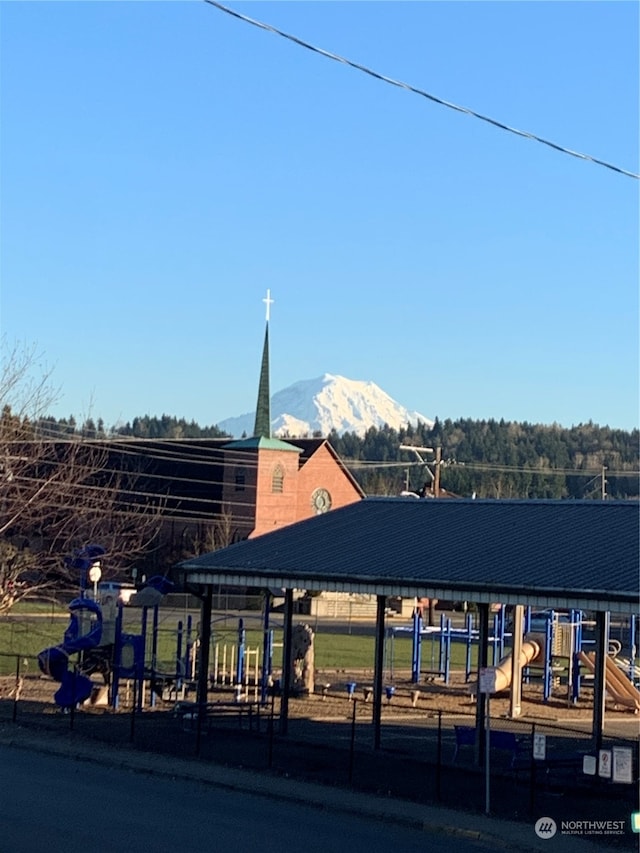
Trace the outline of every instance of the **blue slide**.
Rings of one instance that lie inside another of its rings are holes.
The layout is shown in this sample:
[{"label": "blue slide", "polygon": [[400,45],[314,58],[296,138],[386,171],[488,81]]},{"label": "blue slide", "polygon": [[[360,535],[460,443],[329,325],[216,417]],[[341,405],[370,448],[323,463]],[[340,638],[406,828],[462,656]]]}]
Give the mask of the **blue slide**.
[{"label": "blue slide", "polygon": [[[69,669],[69,655],[96,647],[100,642],[102,635],[102,609],[98,603],[89,598],[76,598],[69,605],[70,621],[64,634],[63,641],[60,645],[43,650],[38,656],[38,664],[42,672],[60,683],[60,687],[54,695],[54,700],[60,707],[69,708],[84,701],[92,694],[93,682],[85,675]],[[84,620],[89,622],[89,628],[82,633]],[[89,621],[85,618],[89,615]]]}]

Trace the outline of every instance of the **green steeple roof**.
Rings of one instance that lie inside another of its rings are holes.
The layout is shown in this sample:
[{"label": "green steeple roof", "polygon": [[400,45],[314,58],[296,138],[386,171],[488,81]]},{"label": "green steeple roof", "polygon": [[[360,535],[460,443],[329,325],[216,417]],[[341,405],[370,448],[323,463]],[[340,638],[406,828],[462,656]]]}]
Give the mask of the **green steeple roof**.
[{"label": "green steeple roof", "polygon": [[253,436],[249,438],[233,441],[223,446],[225,449],[248,450],[284,450],[302,453],[301,449],[279,439],[271,437],[270,381],[269,370],[269,316],[270,306],[273,301],[270,295],[270,290],[267,290],[267,297],[264,301],[267,306],[266,326],[256,410],[256,415]]},{"label": "green steeple roof", "polygon": [[256,414],[253,436],[271,438],[270,382],[269,379],[269,325],[267,320],[265,335],[259,384]]},{"label": "green steeple roof", "polygon": [[243,450],[274,450],[293,451],[300,454],[304,451],[290,443],[276,438],[255,437],[236,440],[223,445],[223,449]]}]

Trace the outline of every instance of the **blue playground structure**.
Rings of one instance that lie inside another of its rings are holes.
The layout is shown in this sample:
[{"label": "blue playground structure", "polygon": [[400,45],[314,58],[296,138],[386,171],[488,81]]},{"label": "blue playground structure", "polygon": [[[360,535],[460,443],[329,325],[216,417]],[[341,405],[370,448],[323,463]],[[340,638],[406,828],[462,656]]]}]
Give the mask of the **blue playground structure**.
[{"label": "blue playground structure", "polygon": [[[147,701],[153,709],[159,700],[168,701],[184,700],[197,683],[199,641],[191,613],[177,623],[177,628],[168,630],[175,643],[169,661],[159,661],[159,638],[168,631],[160,625],[159,607],[165,595],[173,589],[173,583],[163,576],[151,577],[126,605],[116,599],[111,588],[102,595],[94,583],[93,595],[86,589],[89,569],[105,551],[101,546],[91,545],[66,560],[67,565],[79,572],[80,596],[69,604],[70,622],[61,644],[43,650],[37,658],[42,672],[61,684],[53,698],[60,708],[68,710],[86,701],[118,709],[123,703],[141,713]],[[228,660],[221,661],[222,684],[234,687],[238,703],[248,689],[250,663],[257,696],[259,690],[261,703],[265,705],[272,682],[273,631],[269,624],[269,605],[262,617],[263,643],[261,673],[259,677],[258,651],[247,647],[244,620],[240,619]],[[132,630],[132,621],[139,612],[139,627]],[[100,681],[92,680],[96,673],[102,677]],[[211,682],[216,684],[217,670]],[[167,655],[166,641],[163,654]]]},{"label": "blue playground structure", "polygon": [[[249,697],[249,684],[253,684],[255,701],[265,705],[273,691],[274,684],[273,677],[274,631],[270,624],[269,602],[266,602],[263,616],[247,616],[238,618],[238,628],[231,632],[235,642],[229,642],[229,632],[215,628],[217,622],[227,622],[226,616],[212,622],[211,642],[215,649],[209,668],[209,685],[211,689],[220,686],[235,688],[235,701],[239,702]],[[262,648],[248,647],[246,637],[247,620],[254,619],[261,619]],[[194,670],[199,667],[199,658],[196,654]]]},{"label": "blue playground structure", "polygon": [[[160,674],[156,668],[158,632],[158,603],[173,587],[173,583],[162,576],[151,578],[139,592],[146,593],[146,600],[153,603],[141,606],[141,623],[139,633],[128,633],[123,630],[123,603],[118,601],[114,617],[114,605],[100,602],[86,595],[88,570],[106,552],[100,545],[90,545],[64,561],[80,573],[80,596],[69,604],[70,620],[61,644],[43,650],[38,656],[38,664],[41,671],[58,682],[60,686],[54,695],[54,700],[63,710],[67,710],[87,700],[102,687],[107,688],[108,702],[113,708],[118,708],[120,684],[123,680],[133,681],[136,710],[142,710],[144,679],[151,681],[151,703],[155,703],[154,683],[170,678],[174,684],[180,685],[188,674],[193,653],[192,624],[189,615],[185,632],[181,621],[178,624],[174,673]],[[153,614],[150,667],[145,666],[149,609]],[[103,676],[103,685],[92,680],[90,676],[97,672]],[[73,654],[78,656],[72,666],[70,659]],[[183,640],[187,640],[183,654]]]},{"label": "blue playground structure", "polygon": [[[393,626],[387,629],[387,642],[385,647],[389,677],[393,679],[394,661],[394,638],[410,635],[412,640],[412,667],[411,681],[415,684],[419,683],[423,675],[429,680],[442,679],[445,684],[450,684],[451,658],[451,648],[453,643],[463,643],[465,647],[465,680],[468,681],[474,672],[472,662],[472,649],[479,641],[479,632],[474,626],[473,614],[466,613],[464,628],[453,628],[451,618],[441,614],[439,627],[423,626],[420,610],[417,607],[413,614],[411,627]],[[496,664],[504,654],[506,638],[511,636],[505,632],[504,608],[501,608],[494,616],[492,633],[489,639],[493,660]],[[424,640],[429,640],[431,653],[430,668],[422,670]]]},{"label": "blue playground structure", "polygon": [[[522,668],[523,681],[528,684],[535,677],[542,681],[544,702],[548,701],[562,677],[566,679],[568,700],[577,703],[584,671],[593,674],[592,648],[594,643],[584,632],[593,624],[585,619],[585,614],[579,609],[561,613],[552,610],[534,612],[528,607],[524,610],[523,637],[535,640],[540,653]],[[395,626],[387,629],[387,641],[385,645],[386,665],[389,676],[393,680],[395,638],[410,635],[412,644],[411,667],[411,682],[417,685],[423,677],[430,680],[441,678],[446,685],[450,684],[452,643],[462,643],[465,647],[465,681],[469,682],[474,674],[472,652],[474,645],[479,644],[479,631],[474,625],[472,613],[466,613],[464,627],[453,628],[451,618],[441,614],[439,627],[423,626],[420,609],[415,608],[411,627]],[[630,707],[638,707],[637,685],[640,680],[640,669],[637,665],[637,617],[632,614],[628,621],[628,634],[629,658],[616,659],[622,643],[610,638],[608,667],[611,674],[607,681],[607,688],[615,700]],[[505,608],[501,607],[494,615],[492,632],[489,638],[490,662],[494,667],[508,660],[512,637],[505,619]],[[430,667],[423,668],[424,641],[430,641]],[[630,692],[626,683],[616,683],[616,673],[612,666],[624,674],[631,687]]]},{"label": "blue playground structure", "polygon": [[69,670],[69,655],[96,648],[100,643],[103,625],[101,606],[96,602],[87,598],[76,598],[69,604],[70,620],[61,644],[43,650],[38,656],[38,664],[42,672],[61,684],[54,696],[56,703],[63,708],[69,708],[86,700],[92,693],[93,681],[75,666]]}]

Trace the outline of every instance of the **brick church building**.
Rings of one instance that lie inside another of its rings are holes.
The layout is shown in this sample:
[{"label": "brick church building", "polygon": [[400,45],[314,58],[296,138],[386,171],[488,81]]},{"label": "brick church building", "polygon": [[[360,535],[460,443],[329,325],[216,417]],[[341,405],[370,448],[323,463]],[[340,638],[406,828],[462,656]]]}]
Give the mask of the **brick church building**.
[{"label": "brick church building", "polygon": [[271,436],[270,388],[269,375],[269,321],[267,317],[254,430],[252,437],[223,444],[221,450],[224,454],[225,469],[221,498],[224,505],[235,506],[246,490],[253,497],[248,506],[240,500],[251,516],[250,529],[245,521],[245,530],[249,538],[269,532],[277,528],[355,502],[365,495],[326,439],[279,439]]},{"label": "brick church building", "polygon": [[227,438],[187,439],[112,439],[107,442],[112,468],[136,472],[135,492],[162,506],[164,558],[183,558],[264,534],[286,525],[356,502],[364,497],[364,492],[325,438],[289,438],[282,440],[271,435],[269,356],[269,320],[267,316],[253,436],[235,440]]}]

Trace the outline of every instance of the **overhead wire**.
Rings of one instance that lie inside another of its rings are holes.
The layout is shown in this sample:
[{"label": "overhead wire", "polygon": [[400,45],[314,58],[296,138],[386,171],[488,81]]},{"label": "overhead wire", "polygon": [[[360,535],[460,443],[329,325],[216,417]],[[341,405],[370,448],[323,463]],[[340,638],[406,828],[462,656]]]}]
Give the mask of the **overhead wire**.
[{"label": "overhead wire", "polygon": [[[223,521],[227,519],[227,512],[232,509],[234,524],[250,521],[253,517],[252,511],[256,502],[249,500],[224,500],[224,509],[220,510],[221,500],[216,498],[197,497],[191,494],[166,494],[150,491],[144,491],[128,488],[111,496],[110,500],[113,504],[112,510],[113,514],[121,513],[128,508],[151,520],[154,516],[161,520],[171,521],[190,520],[208,522],[218,520]],[[99,497],[104,491],[104,486],[83,483],[78,489],[79,493],[85,496],[93,495]],[[47,504],[48,509],[57,506],[65,510],[68,506],[68,502],[63,494],[55,501],[49,500]],[[16,477],[14,483],[26,485],[37,485],[43,481],[26,477]],[[164,507],[162,501],[166,500],[171,505]],[[144,504],[141,500],[149,501]]]},{"label": "overhead wire", "polygon": [[[43,445],[67,444],[79,447],[91,447],[140,459],[163,462],[189,463],[204,467],[221,468],[243,466],[247,471],[258,470],[258,459],[242,450],[223,447],[223,443],[231,443],[234,439],[148,438],[115,436],[111,438],[88,438],[77,436],[57,440],[48,438]],[[434,463],[412,462],[397,460],[376,460],[351,458],[342,455],[341,460],[348,468],[373,467],[410,467]],[[534,470],[527,466],[511,466],[500,463],[488,463],[444,459],[440,464],[444,467],[454,465],[467,467],[485,465],[493,469],[510,470]],[[551,468],[554,472],[595,474],[600,472],[600,465],[589,469],[563,468]],[[37,439],[31,442],[27,439],[4,442],[4,446],[23,446],[30,443],[38,444]],[[120,468],[105,468],[106,472],[131,474],[140,473],[133,469],[124,471]],[[289,440],[293,443],[300,441],[321,443],[329,439],[298,439],[294,437]],[[144,473],[145,477],[165,476]],[[171,479],[183,479],[189,483],[190,478],[175,477]],[[195,446],[201,453],[191,452]],[[212,455],[221,451],[221,455],[212,458]]]},{"label": "overhead wire", "polygon": [[[118,492],[116,503],[120,511],[130,508],[140,511],[156,509],[159,517],[169,521],[187,521],[207,523],[228,520],[228,510],[233,510],[235,523],[250,522],[253,516],[255,484],[248,483],[234,495],[234,500],[224,499],[226,511],[221,509],[221,496],[215,492],[229,481],[207,476],[207,469],[219,471],[240,466],[248,472],[258,469],[257,457],[241,452],[220,452],[227,439],[150,439],[124,438],[104,439],[68,438],[61,440],[45,440],[44,445],[67,445],[81,448],[94,447],[112,457],[106,464],[99,464],[94,472],[90,471],[79,487],[88,493],[101,491],[105,487]],[[488,473],[517,473],[530,476],[594,477],[600,474],[599,468],[581,470],[572,468],[535,468],[522,465],[444,460],[441,467],[456,467]],[[345,468],[353,472],[360,470],[421,468],[428,463],[416,462],[366,460],[341,458]],[[148,471],[148,462],[180,466],[180,475]],[[112,455],[138,457],[138,465],[130,470],[119,468]],[[607,468],[607,477],[638,478],[640,472]],[[34,471],[35,476],[21,477],[18,473],[17,480],[38,484],[46,482],[46,477],[39,477]],[[65,464],[64,458],[38,460],[51,469]],[[115,478],[102,485],[89,482],[92,475]],[[193,492],[192,486],[212,491],[211,497]],[[190,477],[185,471],[190,465],[195,469]]]},{"label": "overhead wire", "polygon": [[318,47],[273,26],[249,17],[225,6],[215,0],[204,0],[204,2],[229,15],[254,26],[277,35],[324,57],[344,64],[387,84],[404,89],[440,105],[480,120],[499,129],[544,145],[560,153],[593,163],[633,179],[640,179],[640,174],[630,171],[588,154],[576,151],[527,131],[516,128],[466,107],[453,103],[414,86],[380,73],[368,67],[339,55]]},{"label": "overhead wire", "polygon": [[[190,446],[190,440],[180,439],[105,439],[69,439],[61,442],[50,441],[51,444],[70,444],[87,447],[93,445],[108,452],[116,452],[139,459],[140,463],[153,461],[183,465],[187,463],[202,468],[223,469],[242,467],[248,472],[258,470],[258,459],[240,451],[224,451],[224,456],[210,457],[211,452],[216,453],[222,448],[216,447],[202,448],[202,455],[179,451]],[[500,472],[529,473],[580,476],[598,476],[602,468],[596,467],[587,469],[542,467],[473,461],[443,460],[441,467],[455,467]],[[220,486],[225,484],[222,480],[164,473],[156,473],[140,468],[124,470],[112,464],[100,466],[100,473],[175,483]],[[341,457],[342,463],[350,470],[373,468],[397,468],[420,467],[430,463],[417,462],[369,460]],[[627,469],[615,469],[607,467],[607,476],[630,477],[640,476],[640,472]],[[48,465],[63,465],[64,460],[46,459]],[[251,489],[250,483],[244,488]]]},{"label": "overhead wire", "polygon": [[[442,463],[440,467],[450,469],[462,469],[477,470],[492,473],[513,473],[566,476],[581,476],[593,478],[600,476],[601,468],[585,469],[517,466],[477,462],[456,462]],[[424,468],[435,463],[405,462],[380,462],[365,460],[356,460],[342,459],[343,463],[352,470],[378,468]],[[616,470],[607,468],[607,477],[640,477],[640,471],[634,470]]]}]

